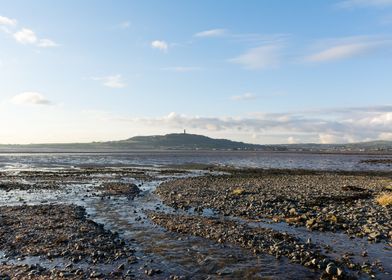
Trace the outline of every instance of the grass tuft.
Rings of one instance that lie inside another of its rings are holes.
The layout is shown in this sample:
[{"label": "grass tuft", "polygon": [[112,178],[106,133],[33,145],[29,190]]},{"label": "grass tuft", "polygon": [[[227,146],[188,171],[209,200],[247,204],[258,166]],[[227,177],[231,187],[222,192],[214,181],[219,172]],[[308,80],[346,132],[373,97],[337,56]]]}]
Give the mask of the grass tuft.
[{"label": "grass tuft", "polygon": [[245,193],[245,190],[240,188],[237,188],[233,190],[232,193],[234,195],[241,195]]},{"label": "grass tuft", "polygon": [[386,185],[385,189],[391,191],[392,191],[392,184],[387,186]]},{"label": "grass tuft", "polygon": [[376,197],[376,202],[382,206],[386,207],[388,206],[392,206],[392,193],[388,192],[384,193],[383,193]]}]

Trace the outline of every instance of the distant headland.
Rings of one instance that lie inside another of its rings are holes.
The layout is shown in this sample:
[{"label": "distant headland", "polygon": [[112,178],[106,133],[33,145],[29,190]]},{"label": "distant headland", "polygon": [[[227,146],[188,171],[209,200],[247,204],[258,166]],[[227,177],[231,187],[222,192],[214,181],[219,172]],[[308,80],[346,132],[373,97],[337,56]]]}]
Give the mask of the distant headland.
[{"label": "distant headland", "polygon": [[338,152],[347,153],[351,152],[355,153],[359,152],[392,153],[392,141],[375,141],[355,143],[339,144],[318,144],[314,143],[265,145],[245,143],[226,139],[215,139],[203,135],[189,134],[185,133],[175,133],[163,135],[143,136],[136,136],[125,140],[101,142],[81,143],[32,144],[14,145],[0,145],[0,152],[98,152],[144,151],[153,150],[187,150],[191,151],[200,150],[213,150],[246,151],[267,151],[290,152]]}]

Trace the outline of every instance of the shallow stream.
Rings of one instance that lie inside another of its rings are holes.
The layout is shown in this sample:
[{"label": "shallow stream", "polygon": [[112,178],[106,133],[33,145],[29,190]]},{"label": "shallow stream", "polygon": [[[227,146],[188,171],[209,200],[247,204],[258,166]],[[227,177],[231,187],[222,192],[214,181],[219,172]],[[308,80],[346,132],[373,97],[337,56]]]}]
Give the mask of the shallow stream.
[{"label": "shallow stream", "polygon": [[[191,215],[199,215],[192,210],[188,211],[176,210],[164,205],[153,192],[158,185],[163,181],[186,176],[201,176],[204,172],[194,172],[166,175],[159,174],[159,170],[153,168],[146,172],[155,179],[146,181],[129,177],[122,177],[120,182],[132,182],[138,184],[142,190],[141,195],[132,200],[120,197],[99,197],[93,188],[100,185],[103,180],[109,181],[114,180],[110,172],[95,175],[79,182],[63,183],[61,188],[53,190],[45,190],[34,188],[22,191],[13,190],[9,191],[0,190],[0,206],[19,205],[24,204],[69,203],[75,204],[85,207],[89,218],[99,223],[104,224],[105,228],[118,232],[135,249],[138,262],[128,266],[137,278],[156,279],[166,278],[171,275],[186,276],[196,279],[213,279],[217,278],[232,279],[257,278],[280,279],[313,279],[319,277],[319,273],[297,264],[290,263],[285,257],[278,260],[271,256],[263,254],[256,255],[235,245],[221,244],[202,238],[169,232],[151,223],[144,213],[145,210],[156,210],[168,213],[179,213]],[[337,233],[311,232],[303,228],[295,228],[284,223],[256,222],[250,222],[231,217],[224,217],[256,227],[267,227],[280,231],[284,231],[304,240],[310,238],[313,243],[324,249],[324,253],[334,257],[348,253],[358,262],[381,262],[386,272],[377,274],[377,279],[390,279],[392,272],[392,250],[384,243],[372,244],[362,239],[349,239],[346,235]],[[44,258],[31,257],[19,260],[12,259],[12,263],[22,264],[26,263],[30,264],[37,263],[49,268],[66,266],[67,262],[61,259],[48,260]],[[155,269],[162,272],[151,277],[144,274],[147,269]],[[209,216],[218,216],[213,210],[206,209],[202,215]],[[104,271],[110,271],[114,265],[100,267]],[[5,260],[6,256],[0,251],[0,261]],[[362,251],[367,251],[367,257],[361,257]],[[87,264],[79,263],[79,267],[83,268]],[[20,178],[23,183],[27,183],[25,178]],[[362,279],[367,279],[367,275],[362,275]]]}]

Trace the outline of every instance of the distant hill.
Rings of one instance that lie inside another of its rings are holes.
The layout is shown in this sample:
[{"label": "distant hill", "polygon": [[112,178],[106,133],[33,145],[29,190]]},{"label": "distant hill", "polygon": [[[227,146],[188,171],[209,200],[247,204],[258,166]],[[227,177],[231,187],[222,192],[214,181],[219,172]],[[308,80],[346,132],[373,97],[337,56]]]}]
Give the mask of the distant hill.
[{"label": "distant hill", "polygon": [[109,143],[116,145],[132,147],[139,149],[177,149],[181,150],[184,149],[188,150],[201,149],[238,150],[251,150],[262,149],[263,145],[248,144],[246,143],[233,141],[225,139],[214,139],[206,136],[193,134],[187,134],[183,133],[181,134],[172,134],[152,136],[136,136],[123,141],[111,142]]},{"label": "distant hill", "polygon": [[61,144],[41,144],[19,145],[0,145],[0,151],[4,152],[37,151],[92,151],[108,151],[141,150],[261,150],[266,147],[262,145],[250,144],[223,139],[215,139],[205,136],[193,134],[173,134],[150,136],[136,136],[125,140],[102,142],[83,143]]},{"label": "distant hill", "polygon": [[180,133],[182,134],[173,134],[149,136],[136,136],[125,140],[102,142],[61,144],[41,144],[19,145],[0,145],[0,152],[99,152],[157,150],[225,150],[264,151],[312,152],[370,152],[383,153],[385,152],[392,153],[392,141],[375,141],[359,143],[339,144],[301,144],[261,145],[238,142],[225,139],[215,139],[201,135]]}]

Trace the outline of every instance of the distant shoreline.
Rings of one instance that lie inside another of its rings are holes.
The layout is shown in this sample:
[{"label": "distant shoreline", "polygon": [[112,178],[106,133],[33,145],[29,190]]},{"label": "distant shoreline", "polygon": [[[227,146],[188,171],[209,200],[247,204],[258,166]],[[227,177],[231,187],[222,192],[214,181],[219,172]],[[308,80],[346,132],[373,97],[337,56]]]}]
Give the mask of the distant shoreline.
[{"label": "distant shoreline", "polygon": [[333,152],[335,151],[279,151],[257,150],[220,150],[198,149],[200,150],[175,149],[171,150],[167,149],[137,150],[122,150],[104,151],[100,150],[94,151],[93,150],[87,151],[69,150],[71,151],[63,150],[37,150],[5,151],[0,149],[0,155],[5,154],[118,154],[147,153],[160,153],[164,154],[173,153],[236,153],[258,153],[269,154],[267,153],[276,154],[304,154],[327,155],[355,155],[388,156],[392,156],[392,151],[366,151],[362,152],[350,151],[345,152],[339,151]]}]

